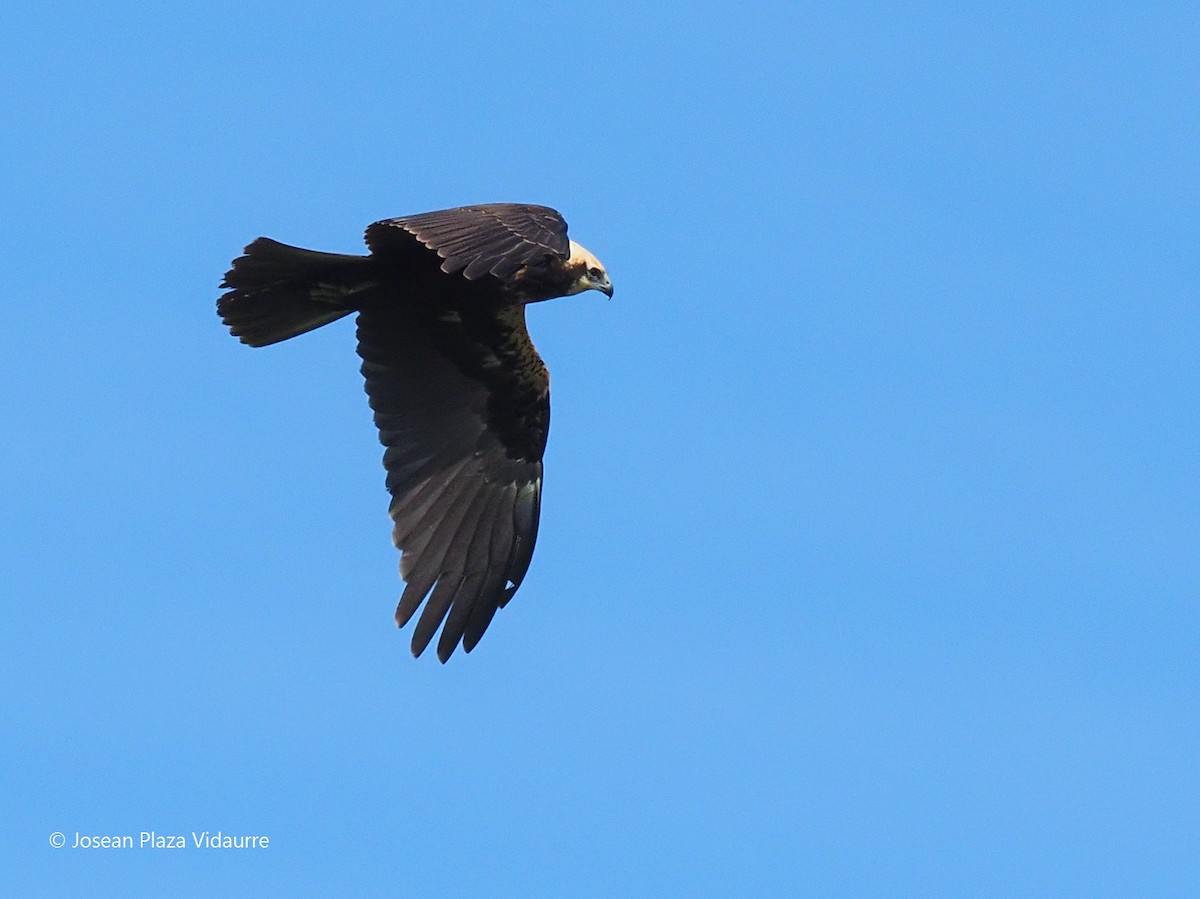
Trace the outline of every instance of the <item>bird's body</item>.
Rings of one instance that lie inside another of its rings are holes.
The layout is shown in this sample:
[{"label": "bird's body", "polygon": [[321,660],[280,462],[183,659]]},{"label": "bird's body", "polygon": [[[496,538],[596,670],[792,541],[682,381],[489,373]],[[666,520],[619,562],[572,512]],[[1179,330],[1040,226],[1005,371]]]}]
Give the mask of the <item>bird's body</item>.
[{"label": "bird's body", "polygon": [[566,238],[566,224],[556,211],[540,206],[496,204],[453,209],[376,222],[365,231],[370,256],[331,254],[291,247],[262,237],[249,245],[226,275],[217,311],[236,337],[254,347],[279,342],[357,311],[358,348],[369,399],[382,442],[396,543],[406,585],[395,615],[401,627],[426,602],[413,634],[412,651],[419,656],[445,620],[437,649],[444,662],[460,642],[470,652],[498,610],[512,597],[528,569],[538,526],[543,457],[549,426],[549,377],[525,327],[524,305],[591,289],[613,293],[605,269],[590,252]]}]

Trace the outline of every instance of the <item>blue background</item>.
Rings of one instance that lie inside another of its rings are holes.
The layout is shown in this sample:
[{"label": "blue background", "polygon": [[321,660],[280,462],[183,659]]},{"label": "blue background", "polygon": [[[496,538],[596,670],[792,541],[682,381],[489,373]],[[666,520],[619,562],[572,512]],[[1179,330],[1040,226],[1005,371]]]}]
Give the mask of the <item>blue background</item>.
[{"label": "blue background", "polygon": [[[1199,13],[1194,3],[837,4],[265,3],[15,5],[0,13],[0,183],[4,392],[0,780],[0,886],[15,894],[801,895],[1200,895],[1200,588]],[[554,408],[540,540],[528,580],[473,655],[413,660],[391,617],[399,589],[378,447],[361,385],[350,320],[264,351],[238,345],[213,314],[221,273],[253,236],[352,253],[371,220],[464,203],[504,200],[553,204],[611,271],[616,298],[588,294],[531,309],[530,329],[553,374]],[[52,849],[47,836],[143,832],[267,834],[268,851]]]}]

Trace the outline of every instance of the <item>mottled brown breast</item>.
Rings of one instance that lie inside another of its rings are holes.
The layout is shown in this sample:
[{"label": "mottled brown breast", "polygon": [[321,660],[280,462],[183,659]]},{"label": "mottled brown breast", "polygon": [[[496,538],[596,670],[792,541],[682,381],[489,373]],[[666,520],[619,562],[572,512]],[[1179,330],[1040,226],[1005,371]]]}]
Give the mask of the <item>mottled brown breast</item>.
[{"label": "mottled brown breast", "polygon": [[536,462],[543,457],[549,426],[549,374],[530,337],[525,322],[524,307],[519,305],[441,311],[430,319],[428,326],[440,350],[464,374],[482,383],[488,392],[486,416],[488,427],[501,442],[510,458]]}]

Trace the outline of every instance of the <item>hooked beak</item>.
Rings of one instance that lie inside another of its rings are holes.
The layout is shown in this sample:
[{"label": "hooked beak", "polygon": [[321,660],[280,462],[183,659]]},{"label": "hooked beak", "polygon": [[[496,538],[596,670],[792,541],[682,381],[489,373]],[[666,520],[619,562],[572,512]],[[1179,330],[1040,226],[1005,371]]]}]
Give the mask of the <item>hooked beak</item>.
[{"label": "hooked beak", "polygon": [[613,295],[613,287],[606,271],[601,269],[594,275],[588,274],[586,280],[587,288],[596,290],[604,294],[611,299]]}]

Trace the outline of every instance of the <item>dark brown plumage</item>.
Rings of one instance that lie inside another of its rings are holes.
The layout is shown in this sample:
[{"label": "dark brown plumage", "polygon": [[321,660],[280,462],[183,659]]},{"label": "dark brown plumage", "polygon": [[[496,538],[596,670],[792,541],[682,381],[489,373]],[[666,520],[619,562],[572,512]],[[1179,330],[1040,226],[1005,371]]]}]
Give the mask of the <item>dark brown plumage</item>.
[{"label": "dark brown plumage", "polygon": [[401,551],[401,574],[407,583],[396,611],[397,624],[404,626],[425,602],[412,638],[412,653],[419,656],[442,626],[437,652],[443,663],[459,644],[473,650],[495,614],[515,594],[529,566],[538,529],[543,457],[549,426],[549,375],[525,328],[524,305],[593,288],[612,296],[608,275],[593,255],[567,237],[567,225],[555,210],[533,205],[493,204],[445,210],[380,221],[366,228],[369,256],[320,253],[260,238],[249,245],[225,276],[217,311],[236,337],[252,346],[266,346],[358,312],[358,348],[370,403],[383,445],[394,542]]}]

